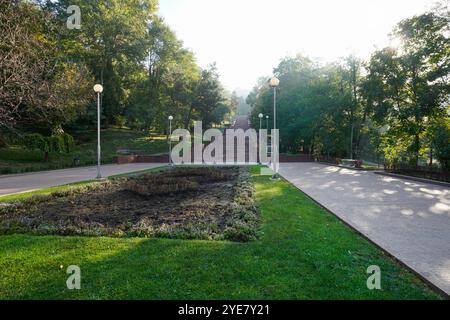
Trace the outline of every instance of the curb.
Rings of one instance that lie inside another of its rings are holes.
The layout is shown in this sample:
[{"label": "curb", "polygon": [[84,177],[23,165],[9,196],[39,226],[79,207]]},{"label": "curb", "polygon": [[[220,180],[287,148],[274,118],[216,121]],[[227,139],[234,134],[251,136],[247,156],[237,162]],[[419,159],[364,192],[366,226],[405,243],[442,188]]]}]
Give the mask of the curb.
[{"label": "curb", "polygon": [[382,170],[381,168],[379,169],[370,169],[358,168],[350,167],[334,164],[323,162],[318,161],[314,163],[316,163],[324,165],[337,167],[339,168],[351,170],[356,171],[369,172],[373,172]]},{"label": "curb", "polygon": [[428,288],[436,293],[446,300],[450,300],[450,295],[426,278],[424,276],[401,260],[384,248],[375,242],[366,235],[347,222],[342,218],[308,194],[301,188],[292,183],[287,179],[281,175],[284,181],[288,183],[303,193],[309,199],[319,206],[321,208],[335,217],[342,223],[348,227],[354,232],[373,245],[381,251],[388,257],[413,274],[423,281]]},{"label": "curb", "polygon": [[390,173],[379,171],[373,173],[376,173],[374,174],[385,176],[408,180],[425,183],[437,185],[442,186],[448,188],[450,188],[450,183],[433,180],[422,178],[404,175],[398,174]]}]

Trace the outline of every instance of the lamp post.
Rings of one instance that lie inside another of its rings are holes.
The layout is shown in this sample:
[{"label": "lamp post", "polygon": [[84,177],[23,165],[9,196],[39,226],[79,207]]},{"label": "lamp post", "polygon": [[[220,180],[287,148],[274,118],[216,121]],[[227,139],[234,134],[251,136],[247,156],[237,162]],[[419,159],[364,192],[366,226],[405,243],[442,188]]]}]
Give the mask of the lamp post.
[{"label": "lamp post", "polygon": [[171,143],[172,127],[172,122],[174,118],[173,116],[169,116],[168,118],[169,122],[169,165],[172,166],[173,166],[172,157],[172,147]]},{"label": "lamp post", "polygon": [[97,151],[97,179],[102,179],[101,170],[101,132],[100,134],[101,126],[101,101],[100,97],[104,90],[102,85],[98,84],[97,83],[94,87],[94,91],[97,95],[97,132],[98,136]]},{"label": "lamp post", "polygon": [[[274,97],[273,105],[274,111],[273,110],[274,116],[274,125],[273,129],[275,133],[276,132],[277,126],[277,121],[276,123],[277,118],[276,109],[276,99],[277,95],[276,94],[276,90],[280,83],[279,79],[275,77],[274,77],[269,80],[269,84],[272,89],[273,87]],[[279,164],[274,161],[273,160],[273,164],[275,169],[275,173],[273,177],[272,178],[273,180],[277,180],[279,179],[278,172],[278,168]],[[277,141],[272,140],[273,143],[271,144],[275,147],[272,151],[272,157],[274,154],[278,154],[277,145]],[[275,134],[275,138],[279,137],[277,136],[279,135]],[[273,136],[272,139],[274,138]]]},{"label": "lamp post", "polygon": [[264,116],[261,112],[259,115],[260,123],[260,132],[262,129],[262,120]]},{"label": "lamp post", "polygon": [[268,115],[266,115],[266,126],[268,137],[271,137],[271,134],[269,130],[269,122],[270,116]]},{"label": "lamp post", "polygon": [[[262,121],[264,117],[264,116],[261,112],[258,117],[259,117],[260,121],[260,126],[259,135],[258,142],[259,140],[258,146],[258,150],[260,150],[261,146],[261,135],[262,125]],[[261,161],[260,152],[258,158],[259,160],[258,162],[261,166]]]}]

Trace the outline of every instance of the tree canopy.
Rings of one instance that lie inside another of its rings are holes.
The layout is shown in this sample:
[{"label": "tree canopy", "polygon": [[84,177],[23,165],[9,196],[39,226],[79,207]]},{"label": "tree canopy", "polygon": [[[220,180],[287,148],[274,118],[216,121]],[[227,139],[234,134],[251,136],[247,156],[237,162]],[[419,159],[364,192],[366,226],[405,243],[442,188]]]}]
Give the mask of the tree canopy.
[{"label": "tree canopy", "polygon": [[[448,9],[442,5],[429,12],[401,21],[391,33],[400,45],[396,47],[388,47],[375,51],[368,61],[363,61],[354,56],[349,56],[334,63],[322,64],[302,55],[284,58],[273,71],[280,81],[278,104],[278,126],[281,130],[281,149],[285,152],[304,152],[322,156],[364,158],[374,161],[381,155],[389,165],[404,162],[416,165],[426,161],[433,162],[433,155],[445,166],[450,159],[447,148],[450,144],[448,127],[450,84],[450,17]],[[265,81],[260,81],[246,100],[252,107],[252,117],[255,124],[259,113],[272,116],[273,93]]]},{"label": "tree canopy", "polygon": [[[215,66],[203,70],[198,66],[194,54],[185,48],[175,34],[157,14],[158,0],[114,0],[106,1],[70,0],[10,1],[0,0],[0,25],[2,32],[0,51],[0,125],[2,130],[26,131],[48,133],[61,130],[68,125],[74,127],[95,122],[95,96],[92,88],[95,83],[101,83],[105,88],[102,98],[102,122],[104,126],[119,125],[138,129],[165,131],[168,116],[173,115],[178,125],[188,127],[195,120],[203,119],[209,125],[221,123],[230,109],[229,99],[221,84]],[[81,29],[71,29],[66,27],[69,6],[79,6],[81,14]]]}]

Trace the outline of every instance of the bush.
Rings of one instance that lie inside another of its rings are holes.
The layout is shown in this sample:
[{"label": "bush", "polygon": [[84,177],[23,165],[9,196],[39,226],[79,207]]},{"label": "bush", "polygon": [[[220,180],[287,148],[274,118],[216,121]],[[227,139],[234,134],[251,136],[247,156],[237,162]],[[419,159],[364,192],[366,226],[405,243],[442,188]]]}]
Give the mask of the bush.
[{"label": "bush", "polygon": [[65,151],[64,140],[61,135],[55,135],[57,136],[52,136],[46,139],[48,139],[48,140],[50,152],[61,153],[62,153]]},{"label": "bush", "polygon": [[253,183],[251,182],[249,172],[241,171],[237,185],[236,185],[231,217],[227,221],[227,226],[224,232],[224,239],[231,241],[246,242],[256,240],[258,237],[258,227],[260,223],[260,216],[259,211],[255,204],[254,196],[255,190]]},{"label": "bush", "polygon": [[24,136],[22,143],[27,149],[32,150],[39,150],[45,153],[53,152],[58,153],[68,153],[72,151],[74,144],[74,140],[72,136],[66,133],[50,136],[52,137],[45,137],[40,134],[37,133]]},{"label": "bush", "polygon": [[72,136],[66,133],[65,133],[61,135],[64,141],[65,151],[65,152],[69,153],[70,152],[73,150],[75,144],[74,139]]},{"label": "bush", "polygon": [[433,140],[432,144],[434,151],[435,156],[439,161],[441,165],[444,169],[450,170],[450,121],[447,121],[447,123],[443,123],[433,128],[432,132],[433,136]]},{"label": "bush", "polygon": [[8,144],[5,139],[1,136],[0,137],[0,148],[7,148],[8,146]]},{"label": "bush", "polygon": [[39,150],[43,152],[48,152],[50,151],[50,147],[47,138],[46,139],[43,135],[36,133],[34,134],[30,134],[23,137],[23,141],[22,142],[25,147],[30,150]]},{"label": "bush", "polygon": [[116,125],[120,128],[124,128],[126,126],[127,122],[127,118],[124,116],[119,115],[115,117],[115,121]]}]

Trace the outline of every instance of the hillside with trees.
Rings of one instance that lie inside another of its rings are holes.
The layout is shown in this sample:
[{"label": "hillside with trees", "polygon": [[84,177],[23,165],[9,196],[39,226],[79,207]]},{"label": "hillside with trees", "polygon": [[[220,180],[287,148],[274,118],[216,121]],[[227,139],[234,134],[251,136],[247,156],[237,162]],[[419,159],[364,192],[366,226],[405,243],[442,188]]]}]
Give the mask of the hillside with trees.
[{"label": "hillside with trees", "polygon": [[[324,64],[302,55],[284,58],[274,70],[274,74],[280,78],[278,113],[282,151],[293,153],[302,152],[322,156],[383,161],[389,166],[404,163],[412,165],[438,164],[450,169],[450,14],[447,6],[443,3],[429,12],[401,21],[391,35],[399,47],[388,47],[376,50],[366,62],[352,55],[333,63]],[[255,122],[259,113],[272,115],[273,91],[268,87],[266,79],[262,78],[246,100],[252,107],[252,117]]]},{"label": "hillside with trees", "polygon": [[[3,150],[0,154],[15,158],[10,155],[19,149],[22,153],[27,151],[40,152],[47,161],[52,156],[69,152],[76,145],[82,144],[87,131],[93,131],[96,127],[96,111],[95,94],[92,89],[95,83],[101,83],[105,88],[102,98],[102,129],[127,128],[143,135],[167,133],[167,116],[173,115],[176,127],[190,127],[195,120],[203,120],[205,126],[220,125],[230,111],[230,97],[223,88],[214,63],[205,69],[200,68],[193,53],[184,47],[182,42],[158,14],[158,0],[112,0],[107,2],[82,0],[58,0],[14,1],[0,0],[0,27],[2,31],[0,42],[0,148],[14,147],[14,151]],[[81,9],[81,29],[74,29],[66,26],[71,14],[67,12],[67,8],[74,5]]]}]

